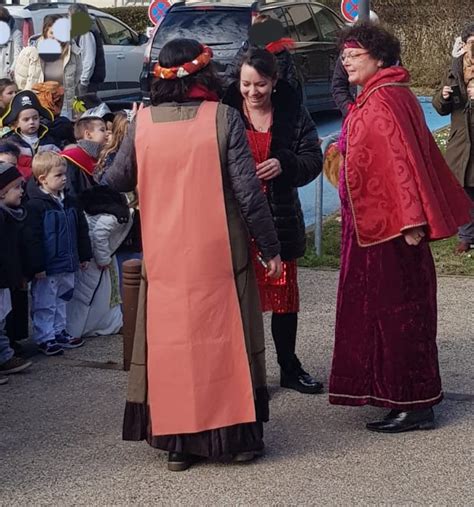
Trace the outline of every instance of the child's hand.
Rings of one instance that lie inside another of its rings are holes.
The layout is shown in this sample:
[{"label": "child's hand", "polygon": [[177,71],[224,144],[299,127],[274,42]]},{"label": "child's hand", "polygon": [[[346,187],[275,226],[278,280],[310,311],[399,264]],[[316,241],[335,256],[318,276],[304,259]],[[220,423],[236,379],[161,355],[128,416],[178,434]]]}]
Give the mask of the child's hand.
[{"label": "child's hand", "polygon": [[89,262],[87,261],[83,262],[81,262],[80,265],[81,270],[86,270],[88,267],[89,266]]},{"label": "child's hand", "polygon": [[46,278],[46,273],[44,270],[43,272],[37,273],[35,275],[35,279],[42,279]]}]

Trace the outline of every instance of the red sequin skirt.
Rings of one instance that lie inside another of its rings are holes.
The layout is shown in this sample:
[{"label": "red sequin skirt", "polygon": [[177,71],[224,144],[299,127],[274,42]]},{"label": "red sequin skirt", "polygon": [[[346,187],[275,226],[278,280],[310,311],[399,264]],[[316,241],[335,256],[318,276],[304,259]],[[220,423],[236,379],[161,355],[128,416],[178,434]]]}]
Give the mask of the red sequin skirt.
[{"label": "red sequin skirt", "polygon": [[296,260],[282,262],[282,275],[277,279],[272,279],[267,276],[267,271],[263,265],[257,260],[258,250],[254,241],[252,241],[251,248],[252,259],[255,269],[260,296],[262,311],[266,312],[270,311],[277,314],[294,313],[299,312],[299,294],[297,278],[297,265]]}]

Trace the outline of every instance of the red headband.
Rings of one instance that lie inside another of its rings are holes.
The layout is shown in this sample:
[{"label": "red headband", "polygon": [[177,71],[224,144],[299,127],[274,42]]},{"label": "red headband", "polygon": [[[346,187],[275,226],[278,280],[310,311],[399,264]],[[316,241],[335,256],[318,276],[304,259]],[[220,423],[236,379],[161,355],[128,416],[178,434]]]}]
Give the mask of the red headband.
[{"label": "red headband", "polygon": [[349,39],[351,40],[347,40],[344,44],[344,49],[364,49],[362,45],[356,40],[354,39]]},{"label": "red headband", "polygon": [[184,78],[199,71],[208,65],[212,58],[213,54],[212,49],[207,46],[202,45],[202,53],[193,60],[178,66],[167,68],[163,67],[158,63],[154,66],[153,73],[154,77],[161,79],[171,80]]}]

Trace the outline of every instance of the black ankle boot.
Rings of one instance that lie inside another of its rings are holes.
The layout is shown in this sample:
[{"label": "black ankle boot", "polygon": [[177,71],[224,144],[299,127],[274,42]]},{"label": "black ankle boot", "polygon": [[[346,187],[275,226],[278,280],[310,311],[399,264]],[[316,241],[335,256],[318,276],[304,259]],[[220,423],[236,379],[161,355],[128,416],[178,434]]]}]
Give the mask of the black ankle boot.
[{"label": "black ankle boot", "polygon": [[292,389],[305,394],[317,394],[321,393],[324,387],[322,383],[318,381],[313,377],[302,369],[300,369],[297,373],[291,374],[285,373],[282,369],[280,383],[281,387]]},{"label": "black ankle boot", "polygon": [[434,417],[434,413],[431,407],[427,409],[415,410],[406,412],[396,411],[391,411],[384,420],[370,423],[365,426],[370,431],[386,433],[397,433],[415,430],[427,430],[435,428]]},{"label": "black ankle boot", "polygon": [[188,469],[195,463],[198,461],[198,457],[190,454],[179,453],[175,452],[170,452],[168,456],[168,470],[177,472],[184,471]]}]

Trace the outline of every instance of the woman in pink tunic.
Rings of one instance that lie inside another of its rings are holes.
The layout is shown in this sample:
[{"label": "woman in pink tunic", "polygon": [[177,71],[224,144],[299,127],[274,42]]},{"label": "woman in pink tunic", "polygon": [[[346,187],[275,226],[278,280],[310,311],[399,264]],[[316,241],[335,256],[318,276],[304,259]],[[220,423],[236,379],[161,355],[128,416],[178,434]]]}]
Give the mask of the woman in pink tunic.
[{"label": "woman in pink tunic", "polygon": [[140,205],[145,272],[129,382],[123,433],[125,440],[147,440],[152,446],[169,451],[169,470],[185,471],[198,457],[250,461],[263,451],[263,422],[268,421],[268,398],[265,375],[265,351],[262,319],[255,276],[249,253],[249,233],[255,238],[272,277],[281,274],[280,249],[269,208],[257,178],[243,123],[237,111],[218,103],[219,84],[211,64],[212,50],[192,40],[178,39],[168,43],[161,51],[151,96],[152,107],[140,110],[106,176],[106,182],[120,191],[132,191],[137,185]]}]

